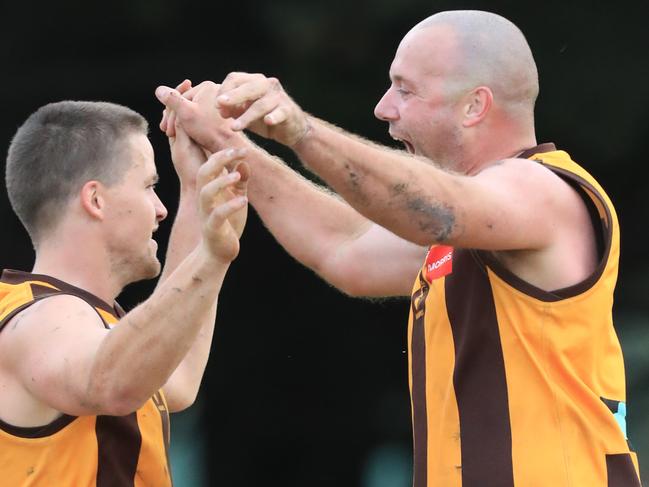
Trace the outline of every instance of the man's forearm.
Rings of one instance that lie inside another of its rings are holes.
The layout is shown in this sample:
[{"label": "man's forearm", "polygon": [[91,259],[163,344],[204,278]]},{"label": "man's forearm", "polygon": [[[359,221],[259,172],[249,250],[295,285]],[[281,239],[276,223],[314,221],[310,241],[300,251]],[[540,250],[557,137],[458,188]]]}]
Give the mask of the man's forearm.
[{"label": "man's forearm", "polygon": [[192,347],[208,316],[212,314],[217,297],[229,265],[217,261],[209,256],[199,245],[154,292],[151,297],[125,316],[116,327],[111,330],[100,347],[93,365],[89,387],[89,395],[112,395],[122,402],[125,410],[135,409],[162,387]]},{"label": "man's forearm", "polygon": [[359,212],[368,218],[405,239],[423,245],[445,240],[455,229],[455,210],[451,202],[456,201],[457,183],[451,175],[403,152],[382,147],[343,131],[321,120],[312,119],[309,133],[293,148],[305,165],[324,180]]},{"label": "man's forearm", "polygon": [[181,187],[180,198],[177,213],[170,234],[164,266],[158,282],[158,286],[170,275],[183,260],[196,246],[200,240],[200,223],[198,215],[197,200],[197,194],[195,188],[186,186]]},{"label": "man's forearm", "polygon": [[[165,384],[164,389],[169,408],[172,412],[186,408],[194,401],[208,360],[215,323],[218,298],[215,299],[212,307],[199,320],[203,323],[191,347]],[[157,286],[160,286],[182,261],[196,246],[200,240],[200,222],[198,217],[197,196],[195,189],[187,186],[181,188],[181,193],[178,212],[171,231],[164,269]]]},{"label": "man's forearm", "polygon": [[177,412],[190,406],[196,399],[209,356],[214,330],[218,297],[214,302],[212,309],[207,312],[206,316],[202,319],[203,323],[190,349],[168,379],[163,388],[170,412]]},{"label": "man's forearm", "polygon": [[288,167],[279,159],[270,155],[261,149],[250,149],[249,156],[254,172],[250,180],[250,201],[268,228],[281,245],[295,258],[303,264],[321,274],[326,280],[339,287],[338,277],[328,272],[327,261],[337,256],[348,242],[352,241],[367,230],[371,223],[338,197],[309,181]]}]

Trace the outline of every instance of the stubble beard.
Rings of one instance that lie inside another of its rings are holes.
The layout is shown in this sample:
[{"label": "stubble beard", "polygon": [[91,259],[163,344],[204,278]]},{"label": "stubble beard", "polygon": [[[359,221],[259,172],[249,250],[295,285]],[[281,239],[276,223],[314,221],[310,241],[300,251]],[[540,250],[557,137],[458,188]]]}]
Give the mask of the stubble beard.
[{"label": "stubble beard", "polygon": [[427,152],[429,154],[421,154],[433,162],[436,166],[451,172],[463,173],[463,163],[465,156],[465,151],[462,139],[462,131],[457,127],[451,127],[443,133],[437,135],[439,142]]},{"label": "stubble beard", "polygon": [[120,276],[120,280],[126,285],[144,280],[154,279],[161,273],[161,264],[154,252],[150,250],[147,254],[142,256],[125,256],[112,259],[112,263],[111,267],[113,275]]}]

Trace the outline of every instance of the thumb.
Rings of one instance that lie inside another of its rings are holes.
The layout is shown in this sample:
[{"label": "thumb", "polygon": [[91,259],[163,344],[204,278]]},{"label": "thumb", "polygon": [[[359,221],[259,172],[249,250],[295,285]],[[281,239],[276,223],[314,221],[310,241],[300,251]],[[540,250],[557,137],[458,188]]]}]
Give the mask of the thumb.
[{"label": "thumb", "polygon": [[177,110],[182,103],[183,99],[182,95],[176,90],[172,88],[165,86],[160,86],[155,89],[155,94],[159,101],[167,107],[173,110]]}]

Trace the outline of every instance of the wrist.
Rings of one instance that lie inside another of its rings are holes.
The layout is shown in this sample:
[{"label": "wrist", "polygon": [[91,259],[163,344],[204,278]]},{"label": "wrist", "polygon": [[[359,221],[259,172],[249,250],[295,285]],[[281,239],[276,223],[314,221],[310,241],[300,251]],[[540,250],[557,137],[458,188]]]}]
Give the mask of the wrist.
[{"label": "wrist", "polygon": [[217,133],[213,135],[206,146],[209,152],[214,153],[226,148],[231,148],[236,149],[250,147],[250,142],[243,132],[235,132],[228,129],[223,131],[219,129]]},{"label": "wrist", "polygon": [[196,196],[197,191],[196,178],[192,177],[194,178],[180,179],[180,196],[181,200],[188,197],[192,198]]},{"label": "wrist", "polygon": [[236,257],[236,253],[230,258],[214,251],[204,237],[196,248],[200,269],[206,269],[208,273],[213,274],[215,270],[222,270],[225,272]]},{"label": "wrist", "polygon": [[313,134],[314,128],[314,124],[312,119],[309,115],[305,115],[304,126],[301,134],[297,137],[293,143],[289,144],[289,148],[297,152],[306,144]]}]

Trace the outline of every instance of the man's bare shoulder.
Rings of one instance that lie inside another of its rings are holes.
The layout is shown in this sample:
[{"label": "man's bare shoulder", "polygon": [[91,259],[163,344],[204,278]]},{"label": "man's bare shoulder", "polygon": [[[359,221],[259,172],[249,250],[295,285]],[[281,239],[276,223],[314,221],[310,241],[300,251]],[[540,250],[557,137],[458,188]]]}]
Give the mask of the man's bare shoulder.
[{"label": "man's bare shoulder", "polygon": [[567,181],[549,168],[534,160],[519,158],[507,158],[495,162],[486,167],[475,176],[477,180],[514,198],[518,196],[532,202],[535,206],[537,211],[544,211],[548,209],[548,213],[555,213],[559,210],[569,210],[575,206],[584,206],[583,202],[574,189]]},{"label": "man's bare shoulder", "polygon": [[547,167],[535,160],[515,157],[513,158],[506,158],[491,162],[482,169],[477,175],[481,177],[489,177],[495,174],[505,174],[503,173],[521,174],[526,176],[541,175],[545,175],[549,177],[556,177],[556,175]]},{"label": "man's bare shoulder", "polygon": [[496,188],[513,203],[507,217],[507,222],[516,222],[516,229],[524,228],[522,241],[529,242],[530,236],[537,236],[535,241],[544,243],[535,247],[522,245],[497,249],[496,255],[510,271],[535,286],[548,291],[571,286],[588,277],[596,267],[596,254],[594,230],[586,204],[582,197],[568,181],[544,165],[530,159],[507,159],[498,164],[490,167],[478,175],[484,183]]},{"label": "man's bare shoulder", "polygon": [[108,332],[96,310],[81,298],[71,295],[58,295],[44,298],[31,305],[10,320],[0,334],[0,384],[5,392],[7,400],[3,402],[0,413],[14,425],[39,425],[49,423],[62,412],[74,415],[87,414],[93,410],[81,403],[79,390],[83,391],[87,380],[86,376],[97,348]]},{"label": "man's bare shoulder", "polygon": [[91,327],[104,328],[101,318],[92,306],[82,299],[73,295],[61,294],[43,299],[36,302],[14,316],[6,325],[0,335],[0,357],[10,357],[17,352],[24,352],[24,347],[35,341],[42,341],[46,337],[48,342],[59,331],[66,335],[79,329]]}]

